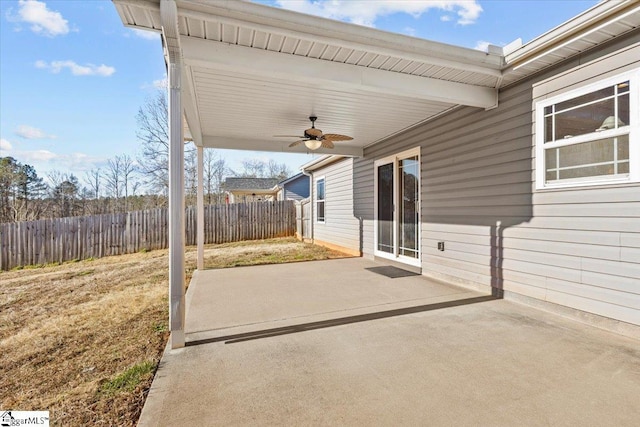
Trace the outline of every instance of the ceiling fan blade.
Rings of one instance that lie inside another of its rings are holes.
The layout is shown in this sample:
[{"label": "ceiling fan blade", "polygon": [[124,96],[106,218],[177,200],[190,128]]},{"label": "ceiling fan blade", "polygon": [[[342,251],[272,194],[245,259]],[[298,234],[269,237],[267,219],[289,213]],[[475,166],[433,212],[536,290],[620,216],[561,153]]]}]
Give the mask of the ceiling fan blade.
[{"label": "ceiling fan blade", "polygon": [[352,140],[353,138],[349,136],[337,134],[326,134],[323,136],[323,140],[338,141],[343,141]]},{"label": "ceiling fan blade", "polygon": [[294,142],[289,145],[290,149],[292,147],[294,147],[302,143],[308,139],[302,139],[304,140],[299,140]]},{"label": "ceiling fan blade", "polygon": [[334,147],[333,141],[332,143],[331,140],[325,139],[323,139],[322,142],[321,146],[324,148],[333,149]]},{"label": "ceiling fan blade", "polygon": [[314,128],[310,128],[306,130],[305,131],[305,135],[313,136],[317,137],[321,137],[322,136],[322,132],[320,129]]},{"label": "ceiling fan blade", "polygon": [[273,137],[288,137],[301,138],[305,138],[304,136],[296,135],[273,135]]}]

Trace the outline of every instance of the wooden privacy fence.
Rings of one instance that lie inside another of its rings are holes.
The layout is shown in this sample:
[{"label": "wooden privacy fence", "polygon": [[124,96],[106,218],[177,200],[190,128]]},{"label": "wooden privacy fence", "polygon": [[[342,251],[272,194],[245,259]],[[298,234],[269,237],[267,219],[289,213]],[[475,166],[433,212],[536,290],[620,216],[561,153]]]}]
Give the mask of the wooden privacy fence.
[{"label": "wooden privacy fence", "polygon": [[[21,266],[42,264],[131,253],[143,250],[163,249],[168,247],[168,216],[166,208],[92,216],[63,218],[0,224],[0,270],[7,270]],[[296,235],[296,213],[293,201],[270,202],[205,206],[204,217],[205,243],[220,243]],[[196,207],[188,207],[185,216],[185,245],[195,245],[197,240],[196,229]]]}]

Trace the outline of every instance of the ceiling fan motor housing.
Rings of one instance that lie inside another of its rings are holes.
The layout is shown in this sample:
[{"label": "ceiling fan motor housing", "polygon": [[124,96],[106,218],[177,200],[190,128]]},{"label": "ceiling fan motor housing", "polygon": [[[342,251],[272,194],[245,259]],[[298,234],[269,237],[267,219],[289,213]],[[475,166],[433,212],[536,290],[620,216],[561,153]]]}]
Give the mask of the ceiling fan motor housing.
[{"label": "ceiling fan motor housing", "polygon": [[[322,130],[315,128],[315,122],[318,117],[313,115],[308,117],[312,124],[311,128],[305,130],[303,138],[288,145],[290,148],[295,147],[302,143],[304,143],[307,148],[311,150],[315,150],[321,147],[329,149],[334,149],[334,142],[352,140],[352,137],[338,134],[323,134]],[[286,137],[298,137],[294,135],[279,135]]]},{"label": "ceiling fan motor housing", "polygon": [[315,121],[317,120],[317,116],[309,116],[309,119],[312,123],[312,127],[309,129],[305,130],[304,134],[306,138],[308,138],[312,140],[320,140],[322,137],[322,132],[320,129],[316,129],[315,126]]}]

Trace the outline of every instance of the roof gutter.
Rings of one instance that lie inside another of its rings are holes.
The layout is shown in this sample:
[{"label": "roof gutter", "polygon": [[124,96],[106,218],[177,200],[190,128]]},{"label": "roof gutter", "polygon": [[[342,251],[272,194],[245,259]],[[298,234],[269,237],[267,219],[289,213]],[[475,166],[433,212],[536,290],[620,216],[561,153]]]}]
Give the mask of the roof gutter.
[{"label": "roof gutter", "polygon": [[[313,172],[306,172],[303,166],[301,169],[302,174],[309,177],[309,193],[311,206],[310,209],[310,213],[311,243],[314,243],[314,230],[313,211],[314,213],[313,204]],[[301,210],[302,235],[301,236],[303,243],[304,241],[304,222],[303,207]]]},{"label": "roof gutter", "polygon": [[348,156],[340,155],[325,155],[313,160],[301,166],[300,170],[301,170],[303,174],[307,175],[304,171],[310,171],[315,170]]},{"label": "roof gutter", "polygon": [[512,70],[516,70],[551,54],[557,50],[562,48],[611,24],[639,11],[640,7],[635,0],[623,0],[621,1],[604,1],[596,5],[579,15],[569,20],[546,33],[527,43],[520,48],[505,56],[506,67]]}]

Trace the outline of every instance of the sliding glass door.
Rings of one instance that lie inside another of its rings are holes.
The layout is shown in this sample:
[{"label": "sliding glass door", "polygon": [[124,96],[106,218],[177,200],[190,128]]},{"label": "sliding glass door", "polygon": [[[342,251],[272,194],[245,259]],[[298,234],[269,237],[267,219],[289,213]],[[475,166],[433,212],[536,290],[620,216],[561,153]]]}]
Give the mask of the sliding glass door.
[{"label": "sliding glass door", "polygon": [[389,163],[377,167],[377,178],[378,182],[377,193],[378,200],[377,211],[377,229],[378,235],[377,250],[387,253],[394,253],[394,173],[394,167],[393,163]]},{"label": "sliding glass door", "polygon": [[380,160],[375,163],[376,228],[375,255],[396,260],[419,266],[420,261],[419,240],[420,216],[420,191],[419,186],[420,180],[419,173],[420,169],[419,148]]}]

